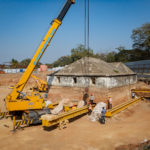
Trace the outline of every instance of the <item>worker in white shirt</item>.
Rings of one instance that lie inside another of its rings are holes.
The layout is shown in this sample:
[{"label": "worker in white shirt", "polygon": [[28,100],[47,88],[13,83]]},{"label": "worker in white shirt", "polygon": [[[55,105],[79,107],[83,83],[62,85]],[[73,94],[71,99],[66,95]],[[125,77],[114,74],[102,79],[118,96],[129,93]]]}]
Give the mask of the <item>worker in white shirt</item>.
[{"label": "worker in white shirt", "polygon": [[90,101],[89,99],[90,104],[93,104],[94,102],[95,96],[94,98],[93,92],[90,96]]}]

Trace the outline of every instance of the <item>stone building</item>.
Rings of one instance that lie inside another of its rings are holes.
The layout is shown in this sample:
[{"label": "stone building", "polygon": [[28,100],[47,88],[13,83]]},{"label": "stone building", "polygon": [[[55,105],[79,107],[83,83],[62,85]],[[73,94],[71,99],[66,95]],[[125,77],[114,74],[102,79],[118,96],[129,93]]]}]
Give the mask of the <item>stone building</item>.
[{"label": "stone building", "polygon": [[87,86],[92,87],[94,86],[98,88],[111,88],[128,85],[136,83],[137,79],[137,78],[136,74],[125,65],[122,63],[108,63],[99,59],[95,58],[87,57],[85,57],[65,67],[61,70],[52,74],[48,75],[47,78],[48,85],[53,86],[58,86],[77,87],[85,87]]}]

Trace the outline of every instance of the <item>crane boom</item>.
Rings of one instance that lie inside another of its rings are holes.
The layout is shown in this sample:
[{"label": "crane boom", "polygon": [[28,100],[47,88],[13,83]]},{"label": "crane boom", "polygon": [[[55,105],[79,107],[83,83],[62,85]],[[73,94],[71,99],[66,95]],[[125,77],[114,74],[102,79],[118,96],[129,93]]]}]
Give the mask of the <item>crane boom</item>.
[{"label": "crane boom", "polygon": [[34,90],[41,92],[47,92],[48,88],[47,82],[43,81],[43,80],[32,74],[32,78],[34,78],[36,82],[37,85],[32,88]]},{"label": "crane boom", "polygon": [[52,21],[51,26],[48,31],[43,40],[39,46],[36,52],[26,70],[22,76],[18,83],[13,89],[11,93],[5,98],[6,106],[7,110],[12,112],[15,111],[21,111],[43,109],[44,103],[43,103],[44,101],[40,94],[32,93],[34,95],[29,96],[22,92],[24,87],[29,79],[34,69],[42,56],[46,49],[49,45],[51,41],[57,30],[61,24],[64,17],[69,9],[71,5],[75,3],[75,0],[66,0],[66,2],[63,8],[59,14],[57,18]]},{"label": "crane boom", "polygon": [[52,24],[46,35],[41,43],[32,59],[26,70],[22,76],[20,80],[13,90],[12,90],[11,94],[6,97],[10,100],[16,100],[18,97],[20,93],[23,89],[30,77],[35,67],[39,61],[46,49],[49,45],[54,35],[61,24],[62,21],[64,17],[69,9],[72,3],[73,4],[76,2],[73,0],[67,0],[63,8],[57,18],[53,20]]}]

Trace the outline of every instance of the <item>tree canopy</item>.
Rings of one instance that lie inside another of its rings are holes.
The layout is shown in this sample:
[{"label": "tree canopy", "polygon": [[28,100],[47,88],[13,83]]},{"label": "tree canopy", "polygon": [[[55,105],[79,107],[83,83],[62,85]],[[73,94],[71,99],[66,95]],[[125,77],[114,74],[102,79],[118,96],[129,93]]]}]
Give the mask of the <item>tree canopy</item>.
[{"label": "tree canopy", "polygon": [[[30,58],[23,59],[23,60],[19,62],[19,61],[13,58],[10,63],[10,67],[13,68],[27,68],[27,67],[29,64],[31,60]],[[36,67],[36,68],[40,66],[42,63],[39,62],[37,66]]]},{"label": "tree canopy", "polygon": [[[58,59],[51,64],[46,64],[51,68],[53,67],[64,66],[74,62],[83,57],[89,56],[90,57],[94,57],[109,62],[126,62],[142,60],[150,59],[150,23],[145,23],[147,24],[144,24],[140,27],[137,28],[132,31],[131,38],[133,40],[133,44],[132,49],[126,49],[125,47],[121,46],[110,52],[106,53],[105,50],[101,53],[96,53],[96,55],[92,49],[87,49],[81,44],[79,45],[75,48],[71,49],[71,55],[63,56]],[[11,62],[11,68],[15,68],[22,67],[26,68],[30,62],[32,60],[28,58],[19,62],[15,59],[12,59]],[[42,63],[37,63],[39,64],[35,67],[40,67],[38,66]]]},{"label": "tree canopy", "polygon": [[150,51],[150,23],[145,23],[147,24],[144,24],[140,27],[137,28],[132,31],[132,35],[131,37],[133,41],[133,48],[139,49],[142,50]]},{"label": "tree canopy", "polygon": [[13,58],[10,63],[11,64],[11,68],[18,68],[19,64],[19,62],[17,60]]},{"label": "tree canopy", "polygon": [[29,64],[31,60],[30,58],[27,58],[25,59],[20,62],[20,66],[25,67],[27,67]]},{"label": "tree canopy", "polygon": [[64,66],[74,62],[75,61],[81,59],[82,57],[91,56],[89,57],[94,57],[93,51],[94,50],[90,49],[89,50],[84,47],[84,45],[80,44],[77,48],[73,48],[71,51],[71,55],[69,56],[64,56],[60,57],[60,58],[50,65],[49,66],[53,67]]},{"label": "tree canopy", "polygon": [[141,60],[150,59],[150,23],[147,23],[137,28],[132,31],[131,39],[133,40],[133,48],[131,49],[127,49],[123,46],[116,48],[116,50],[106,53],[105,54],[105,49],[103,53],[96,53],[95,55],[92,49],[88,50],[83,46],[85,45],[80,44],[77,48],[73,48],[71,51],[71,56],[63,56],[56,61],[52,64],[51,63],[51,67],[54,67],[67,65],[83,57],[88,56],[98,58],[108,62],[125,62],[136,61]]},{"label": "tree canopy", "polygon": [[77,48],[73,48],[71,51],[71,55],[72,61],[73,62],[77,60],[82,58],[83,57],[89,56],[90,57],[94,56],[93,51],[94,50],[90,49],[89,50],[84,47],[84,45],[80,44]]}]

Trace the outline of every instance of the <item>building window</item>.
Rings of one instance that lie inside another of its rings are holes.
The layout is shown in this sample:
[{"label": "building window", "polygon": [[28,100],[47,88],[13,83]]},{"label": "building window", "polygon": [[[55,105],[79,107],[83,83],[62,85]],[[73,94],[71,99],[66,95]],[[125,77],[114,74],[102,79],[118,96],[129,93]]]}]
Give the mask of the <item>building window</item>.
[{"label": "building window", "polygon": [[77,82],[77,78],[75,77],[73,78],[75,85]]},{"label": "building window", "polygon": [[96,84],[96,80],[95,77],[91,77],[92,84]]},{"label": "building window", "polygon": [[60,77],[57,77],[58,81],[59,84],[60,82]]}]

